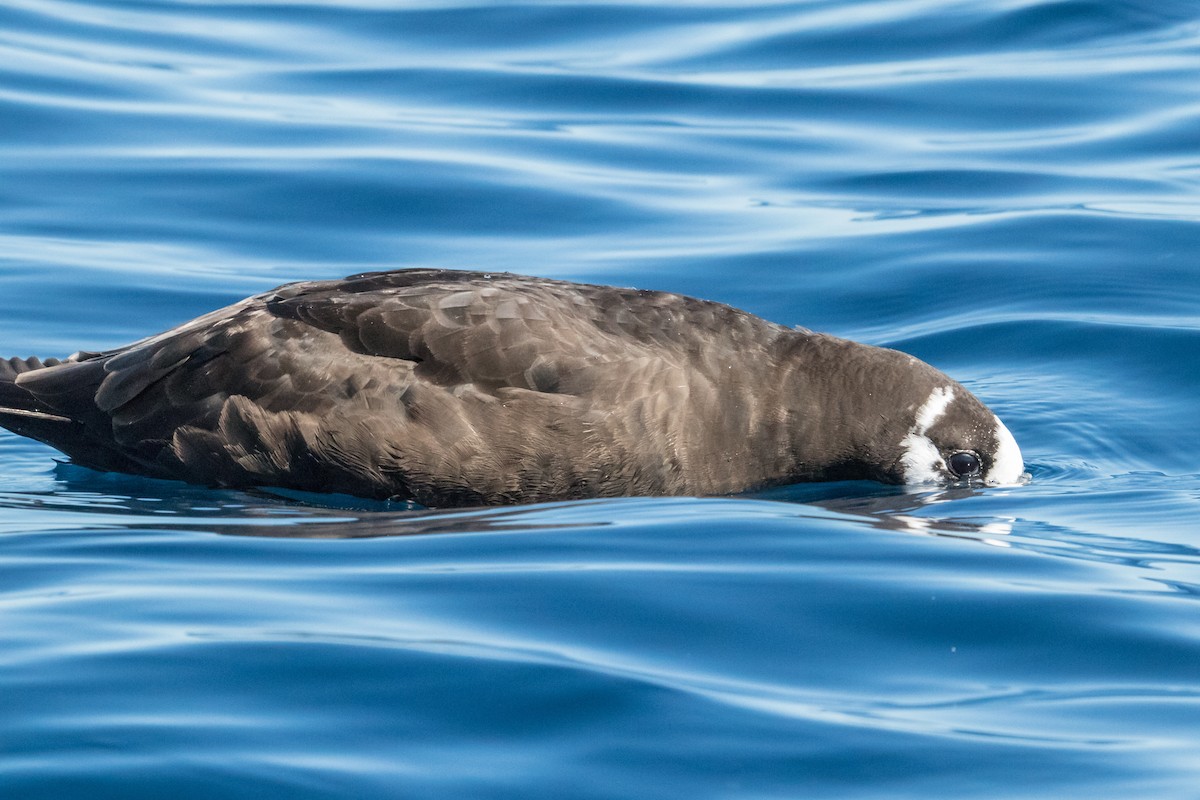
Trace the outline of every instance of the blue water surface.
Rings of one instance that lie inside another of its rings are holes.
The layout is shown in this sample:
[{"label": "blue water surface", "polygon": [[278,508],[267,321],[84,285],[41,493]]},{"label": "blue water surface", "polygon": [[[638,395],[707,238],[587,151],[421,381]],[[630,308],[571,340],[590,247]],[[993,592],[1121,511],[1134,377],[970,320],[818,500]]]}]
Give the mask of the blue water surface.
[{"label": "blue water surface", "polygon": [[762,0],[758,2],[297,2],[13,0],[0,7],[0,354],[50,356],[123,344],[285,281],[410,265],[500,270],[684,292],[730,303],[775,320],[908,350],[961,380],[1003,416],[1026,452],[1029,486],[968,491],[905,490],[864,483],[799,486],[741,498],[630,499],[440,513],[330,497],[216,491],[62,466],[47,446],[0,433],[0,796],[16,798],[1189,798],[1200,796],[1200,42],[1200,6],[1190,0]]}]

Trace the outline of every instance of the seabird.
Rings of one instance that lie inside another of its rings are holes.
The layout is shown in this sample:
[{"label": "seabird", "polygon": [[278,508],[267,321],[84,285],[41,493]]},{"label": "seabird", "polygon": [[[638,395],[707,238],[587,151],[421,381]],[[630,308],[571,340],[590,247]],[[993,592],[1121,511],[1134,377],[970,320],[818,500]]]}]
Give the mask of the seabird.
[{"label": "seabird", "polygon": [[680,295],[496,273],[420,269],[357,274],[341,280],[290,283],[124,347],[54,359],[0,360],[0,426],[51,445],[86,467],[230,488],[271,487],[408,500],[436,508],[632,495],[723,495],[796,482],[863,479],[891,483],[1017,484],[1024,470],[1020,449],[1003,423],[964,387],[929,365],[901,352],[775,324],[730,306]]}]

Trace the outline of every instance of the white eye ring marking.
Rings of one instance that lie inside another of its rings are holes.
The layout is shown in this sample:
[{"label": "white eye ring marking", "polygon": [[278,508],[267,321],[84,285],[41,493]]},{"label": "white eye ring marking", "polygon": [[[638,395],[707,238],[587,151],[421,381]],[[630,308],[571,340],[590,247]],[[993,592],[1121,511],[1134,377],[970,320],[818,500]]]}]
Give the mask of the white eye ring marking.
[{"label": "white eye ring marking", "polygon": [[940,483],[944,480],[943,470],[945,465],[940,453],[926,433],[941,418],[954,398],[955,394],[953,387],[936,387],[916,414],[915,423],[901,443],[905,449],[901,459],[904,469],[904,479],[906,483],[913,484]]}]

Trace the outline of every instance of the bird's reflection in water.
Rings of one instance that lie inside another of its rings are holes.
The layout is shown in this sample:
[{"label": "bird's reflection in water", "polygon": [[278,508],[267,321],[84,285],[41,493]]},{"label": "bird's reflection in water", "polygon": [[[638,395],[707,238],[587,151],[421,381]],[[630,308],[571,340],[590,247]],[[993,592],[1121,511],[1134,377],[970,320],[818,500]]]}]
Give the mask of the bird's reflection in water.
[{"label": "bird's reflection in water", "polygon": [[977,519],[946,517],[916,513],[936,505],[969,499],[996,490],[973,486],[953,486],[936,489],[915,490],[905,487],[885,486],[863,482],[800,484],[757,493],[758,498],[808,504],[843,515],[851,516],[878,529],[919,534],[965,538],[1007,548],[1009,543],[999,538],[1012,534],[1015,520],[1008,518]]},{"label": "bird's reflection in water", "polygon": [[[376,509],[364,509],[359,502],[346,515],[331,519],[320,516],[292,518],[284,525],[239,524],[223,525],[216,532],[224,534],[313,539],[347,539],[517,531],[558,531],[606,524],[605,514],[597,514],[595,519],[586,522],[566,520],[555,514],[555,509],[569,505],[578,506],[597,505],[604,501],[577,501],[571,503],[444,510],[428,509],[408,503],[379,503]],[[309,511],[335,511],[343,507],[336,499],[318,495],[298,497],[288,492],[291,502],[301,502]],[[254,495],[270,495],[269,491],[258,491]],[[352,502],[357,498],[345,498]]]},{"label": "bird's reflection in water", "polygon": [[696,501],[685,498],[628,498],[573,501],[546,504],[446,510],[427,509],[414,504],[369,500],[343,495],[315,494],[271,489],[228,491],[90,470],[62,463],[55,471],[55,491],[47,493],[0,493],[0,507],[45,507],[92,517],[78,517],[77,522],[128,526],[200,529],[225,535],[317,539],[348,539],[514,531],[555,531],[636,522],[641,518],[683,517],[711,511],[711,506],[698,510],[695,503],[746,503],[746,514],[761,513],[765,506],[793,507],[798,518],[831,513],[887,531],[967,538],[1006,547],[1002,538],[1012,532],[1011,520],[952,518],[920,513],[924,508],[973,497],[991,490],[960,486],[920,491],[866,482],[798,484],[729,498]]},{"label": "bird's reflection in water", "polygon": [[932,535],[966,538],[1005,548],[1011,545],[1001,538],[1013,534],[1013,519],[1000,519],[978,520],[932,516],[919,516],[911,512],[940,503],[969,498],[981,494],[982,490],[969,487],[956,487],[938,491],[881,497],[840,498],[816,503],[827,509],[864,518],[875,527],[882,529]]}]

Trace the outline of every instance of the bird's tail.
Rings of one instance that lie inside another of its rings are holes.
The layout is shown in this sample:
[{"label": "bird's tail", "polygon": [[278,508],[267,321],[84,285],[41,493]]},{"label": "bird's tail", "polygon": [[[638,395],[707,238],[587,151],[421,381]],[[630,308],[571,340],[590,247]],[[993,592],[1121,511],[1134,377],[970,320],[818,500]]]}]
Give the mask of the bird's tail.
[{"label": "bird's tail", "polygon": [[[95,410],[94,395],[105,374],[103,353],[79,353],[65,360],[30,358],[0,359],[0,426],[20,435],[39,440],[65,453],[76,462],[94,469],[146,474],[147,468],[134,462],[113,440],[107,418]],[[89,413],[96,415],[89,426]],[[105,424],[95,424],[101,419]]]},{"label": "bird's tail", "polygon": [[16,433],[45,441],[65,425],[71,424],[72,420],[55,412],[52,408],[21,387],[17,381],[18,376],[24,373],[57,365],[62,362],[54,358],[43,360],[37,357],[0,359],[0,425]]}]

